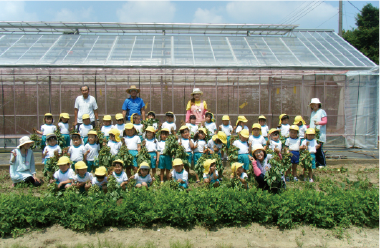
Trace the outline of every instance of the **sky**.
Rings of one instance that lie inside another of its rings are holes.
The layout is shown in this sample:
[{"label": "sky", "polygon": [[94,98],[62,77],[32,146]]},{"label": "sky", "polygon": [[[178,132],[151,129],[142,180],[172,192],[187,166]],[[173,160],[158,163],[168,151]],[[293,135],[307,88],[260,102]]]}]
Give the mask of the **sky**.
[{"label": "sky", "polygon": [[[0,0],[0,21],[37,21],[54,22],[58,21],[67,22],[148,22],[181,23],[234,23],[257,24],[288,24],[299,25],[298,28],[313,29],[333,29],[338,33],[338,17],[339,1],[333,1],[218,1],[4,1]],[[356,27],[355,18],[360,9],[369,2],[374,6],[379,7],[379,1],[343,1],[343,29],[348,30]]]}]

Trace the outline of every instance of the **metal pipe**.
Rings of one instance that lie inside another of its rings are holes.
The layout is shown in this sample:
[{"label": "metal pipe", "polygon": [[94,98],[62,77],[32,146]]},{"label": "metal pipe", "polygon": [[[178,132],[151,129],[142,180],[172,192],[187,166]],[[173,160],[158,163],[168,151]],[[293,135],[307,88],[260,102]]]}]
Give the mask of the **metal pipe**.
[{"label": "metal pipe", "polygon": [[107,116],[107,77],[105,74],[105,113]]}]

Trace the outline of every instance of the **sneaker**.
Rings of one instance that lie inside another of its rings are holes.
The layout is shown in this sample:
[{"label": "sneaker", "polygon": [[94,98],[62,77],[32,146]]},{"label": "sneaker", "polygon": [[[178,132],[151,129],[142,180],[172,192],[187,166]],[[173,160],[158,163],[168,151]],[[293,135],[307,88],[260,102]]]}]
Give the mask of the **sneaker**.
[{"label": "sneaker", "polygon": [[286,181],[289,182],[290,181],[288,176],[287,178],[286,176]]},{"label": "sneaker", "polygon": [[294,176],[293,181],[298,181],[298,179],[299,178],[295,177]]},{"label": "sneaker", "polygon": [[314,181],[311,177],[309,180],[310,183],[313,183]]},{"label": "sneaker", "polygon": [[325,166],[318,166],[318,169],[320,169],[324,167]]}]

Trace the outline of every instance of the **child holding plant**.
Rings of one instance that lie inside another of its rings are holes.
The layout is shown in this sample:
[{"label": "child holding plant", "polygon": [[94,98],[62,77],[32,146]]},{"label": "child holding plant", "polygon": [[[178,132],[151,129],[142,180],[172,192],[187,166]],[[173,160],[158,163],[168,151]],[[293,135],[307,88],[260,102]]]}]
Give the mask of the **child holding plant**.
[{"label": "child holding plant", "polygon": [[83,143],[85,146],[88,142],[88,132],[93,129],[93,126],[89,123],[91,123],[90,116],[89,114],[84,114],[82,117],[83,122],[84,123],[79,126],[79,131],[83,141]]},{"label": "child holding plant", "polygon": [[[157,120],[155,119],[156,117],[155,112],[153,111],[149,111],[147,115],[147,118],[150,119]],[[155,130],[157,131],[158,129],[158,125],[155,121],[155,123],[152,124],[154,125],[152,125]]]},{"label": "child holding plant", "polygon": [[260,116],[259,116],[258,120],[261,127],[261,134],[264,138],[267,142],[268,140],[268,136],[269,128],[266,124],[266,117],[262,115]]},{"label": "child holding plant", "polygon": [[155,136],[156,129],[152,126],[148,126],[145,131],[145,146],[147,149],[149,156],[150,154],[151,159],[150,166],[152,169],[152,177],[154,177],[156,173],[156,167],[158,167],[159,160],[157,158],[159,157],[159,153],[157,149],[157,144],[158,142]]},{"label": "child holding plant", "polygon": [[109,139],[109,131],[113,128],[112,123],[112,117],[109,115],[105,115],[103,118],[103,125],[101,129],[101,131],[106,139],[107,139],[108,142]]},{"label": "child holding plant", "polygon": [[166,119],[167,121],[163,123],[161,128],[163,129],[166,128],[169,130],[169,134],[171,134],[173,129],[174,133],[176,130],[176,123],[175,125],[176,120],[175,116],[173,112],[166,112]]},{"label": "child holding plant", "polygon": [[169,134],[169,129],[167,128],[162,128],[160,134],[160,140],[157,144],[157,149],[159,152],[157,159],[159,160],[158,167],[161,171],[160,172],[160,176],[161,184],[165,183],[164,182],[164,174],[166,174],[166,177],[168,181],[170,177],[170,171],[172,168],[172,161],[170,156],[166,155],[163,154],[164,151],[166,146],[166,140]]},{"label": "child holding plant", "polygon": [[113,164],[114,170],[112,174],[112,175],[116,180],[116,181],[120,186],[122,189],[126,189],[126,185],[128,184],[128,178],[127,174],[123,171],[124,162],[122,160],[118,159],[118,160],[113,161],[112,166]]},{"label": "child holding plant", "polygon": [[232,145],[238,148],[239,148],[238,155],[238,162],[242,164],[243,164],[243,171],[245,172],[249,170],[250,161],[248,156],[250,149],[250,143],[248,143],[249,135],[249,133],[247,129],[243,129],[239,134],[239,140],[235,140],[233,144]]},{"label": "child holding plant", "polygon": [[194,115],[190,115],[190,123],[186,123],[186,125],[189,129],[192,136],[193,134],[193,136],[197,133],[198,129],[198,125],[196,125],[196,116]]},{"label": "child holding plant", "polygon": [[152,178],[149,173],[150,169],[150,167],[148,163],[144,162],[143,161],[140,165],[138,170],[136,174],[130,177],[130,179],[135,179],[136,181],[135,187],[138,188],[145,187],[148,189],[153,180],[154,182],[155,178]]},{"label": "child holding plant", "polygon": [[217,129],[216,126],[213,114],[210,112],[206,112],[205,115],[205,122],[203,124],[206,129],[212,134],[216,134]]},{"label": "child holding plant", "polygon": [[282,149],[282,144],[280,140],[279,131],[278,129],[274,128],[273,128],[269,130],[268,134],[270,138],[269,145],[269,149],[277,153],[280,153]]},{"label": "child holding plant", "polygon": [[70,145],[70,137],[69,132],[70,134],[69,126],[68,122],[70,118],[68,113],[62,113],[61,112],[59,121],[58,126],[60,129],[60,131],[65,140],[66,146],[67,147],[71,146]]},{"label": "child holding plant", "polygon": [[46,113],[44,117],[44,123],[41,127],[41,131],[39,131],[34,129],[36,133],[42,135],[41,140],[41,148],[44,149],[46,145],[46,135],[52,133],[54,133],[56,130],[56,126],[52,124],[54,123],[53,117],[51,113]]},{"label": "child holding plant", "polygon": [[[316,169],[316,161],[315,154],[317,150],[320,146],[315,139],[315,129],[313,128],[308,128],[306,131],[306,139],[304,140],[303,141],[300,148],[301,150],[308,149],[309,152],[312,158],[312,168],[309,168],[308,170],[309,182],[314,182],[312,176],[313,176],[312,169]],[[305,168],[304,171],[304,176],[306,182],[307,178],[305,176]]]},{"label": "child holding plant", "polygon": [[107,193],[107,173],[107,169],[103,166],[99,166],[101,167],[96,168],[95,173],[95,177],[93,177],[92,182],[92,187],[99,187],[105,193]]},{"label": "child holding plant", "polygon": [[75,166],[76,175],[75,175],[73,180],[74,182],[73,186],[79,188],[80,192],[83,192],[88,191],[92,184],[92,180],[93,178],[92,174],[87,171],[87,166],[84,161],[80,161],[76,163]]},{"label": "child holding plant", "polygon": [[254,155],[250,158],[253,167],[253,171],[255,176],[255,180],[259,183],[259,188],[263,189],[267,189],[270,187],[264,179],[266,173],[270,170],[271,166],[269,162],[269,161],[272,157],[272,155],[270,154],[266,154],[264,147],[260,144],[257,144],[253,146],[252,154]]},{"label": "child holding plant", "polygon": [[133,165],[126,165],[127,173],[129,177],[130,175],[130,170],[133,166],[134,173],[136,173],[138,168],[137,161],[137,157],[139,150],[140,152],[141,145],[141,141],[140,137],[136,134],[136,130],[133,124],[128,122],[125,126],[124,135],[124,140],[126,145],[129,150],[129,152],[133,157]]},{"label": "child holding plant", "polygon": [[294,181],[298,181],[297,176],[297,166],[299,162],[300,153],[299,153],[301,141],[298,137],[299,127],[296,125],[292,125],[290,128],[289,134],[289,138],[286,139],[285,146],[289,148],[289,152],[292,154],[291,158],[292,168],[288,168],[290,169],[286,172],[286,181],[289,181],[289,175],[291,170],[292,170],[293,178]]},{"label": "child holding plant", "polygon": [[181,159],[177,158],[173,160],[173,167],[175,169],[171,171],[170,177],[175,181],[179,183],[179,187],[185,189],[189,188],[188,187],[188,173],[184,168],[183,169],[184,165]]},{"label": "child holding plant", "polygon": [[266,143],[266,142],[265,138],[261,135],[261,125],[258,123],[256,123],[252,125],[252,134],[249,138],[249,142],[251,143],[251,147],[252,146],[256,144],[260,144],[264,146],[265,149]]},{"label": "child holding plant", "polygon": [[68,188],[71,187],[73,180],[75,175],[73,170],[70,167],[70,160],[67,156],[63,156],[58,160],[57,164],[59,168],[54,174],[54,179],[50,179],[50,183],[56,183],[58,187],[58,189],[63,190]]},{"label": "child holding plant", "polygon": [[120,137],[124,136],[123,135],[124,129],[125,127],[123,115],[122,113],[119,113],[115,115],[116,123],[112,128],[114,129],[118,129],[120,133]]},{"label": "child holding plant", "polygon": [[245,129],[248,130],[250,129],[243,123],[247,123],[249,121],[244,117],[246,116],[238,116],[238,121],[237,119],[236,125],[233,130],[238,134],[243,130]]},{"label": "child holding plant", "polygon": [[[222,149],[222,143],[218,136],[219,135],[214,135],[213,134],[212,139],[210,139],[207,145],[209,153],[211,154],[216,153],[221,157],[222,157],[222,153],[221,155]],[[223,132],[222,133],[225,135]]]},{"label": "child holding plant", "polygon": [[222,118],[222,125],[219,126],[219,131],[221,131],[225,133],[227,138],[227,147],[229,147],[230,142],[229,144],[230,137],[232,134],[234,130],[230,123],[230,117],[228,115],[224,115]]},{"label": "child holding plant", "polygon": [[[190,137],[190,131],[187,125],[183,125],[179,130],[181,135],[178,140],[178,144],[183,147],[184,147],[186,153],[189,155],[188,158],[189,165],[191,166],[192,160],[192,150],[194,147],[194,143],[192,139]],[[186,171],[189,172],[189,166],[185,166]]]},{"label": "child holding plant", "polygon": [[72,140],[72,144],[69,148],[67,153],[70,158],[72,162],[72,168],[74,171],[75,167],[75,164],[80,161],[83,161],[85,152],[84,147],[82,144],[82,140],[79,133],[72,133],[71,136]]},{"label": "child holding plant", "polygon": [[90,172],[95,168],[95,159],[99,154],[100,149],[100,145],[97,142],[97,132],[93,130],[88,132],[88,142],[84,147],[84,152],[85,150],[84,157],[85,158],[87,165],[87,171]]},{"label": "child holding plant", "polygon": [[[194,145],[193,150],[194,154],[193,157],[194,161],[194,165],[196,165],[199,159],[202,155],[203,153],[207,153],[208,151],[206,140],[205,141],[207,130],[204,128],[199,128],[198,133],[195,134],[194,139]],[[198,179],[197,182],[200,182]]]},{"label": "child holding plant", "polygon": [[108,132],[109,134],[109,142],[108,140],[107,146],[111,148],[110,151],[111,154],[113,155],[117,155],[122,145],[119,131],[117,130],[119,129],[112,129]]},{"label": "child holding plant", "polygon": [[140,138],[140,142],[141,141],[143,140],[142,135],[142,130],[144,126],[144,125],[141,124],[141,118],[139,114],[135,113],[131,115],[131,120],[133,121],[131,121],[136,131],[136,136],[137,134]]},{"label": "child holding plant", "polygon": [[46,165],[50,158],[55,156],[54,152],[58,152],[59,155],[60,153],[61,155],[62,151],[60,147],[57,143],[57,138],[55,134],[53,133],[51,133],[47,135],[47,144],[49,145],[45,146],[45,147],[42,154],[42,158],[44,159],[44,164]]},{"label": "child holding plant", "polygon": [[208,184],[212,185],[214,187],[218,187],[220,184],[218,172],[216,169],[216,160],[214,159],[208,159],[204,162],[203,167],[204,165],[204,171],[203,178],[205,183]]},{"label": "child holding plant", "polygon": [[243,166],[244,164],[237,162],[236,162],[231,165],[231,170],[232,172],[230,178],[231,176],[231,179],[235,178],[239,180],[242,185],[243,185],[245,186],[243,187],[248,189],[248,184],[247,182],[248,176],[244,171]]},{"label": "child holding plant", "polygon": [[299,128],[299,134],[298,136],[301,140],[302,142],[305,137],[305,133],[307,129],[306,123],[303,119],[302,116],[298,115],[297,117],[296,115],[293,125],[297,125]]},{"label": "child holding plant", "polygon": [[289,120],[289,116],[286,114],[281,114],[279,117],[279,124],[278,129],[280,130],[281,136],[285,137],[289,137],[289,131],[290,125],[288,124]]}]

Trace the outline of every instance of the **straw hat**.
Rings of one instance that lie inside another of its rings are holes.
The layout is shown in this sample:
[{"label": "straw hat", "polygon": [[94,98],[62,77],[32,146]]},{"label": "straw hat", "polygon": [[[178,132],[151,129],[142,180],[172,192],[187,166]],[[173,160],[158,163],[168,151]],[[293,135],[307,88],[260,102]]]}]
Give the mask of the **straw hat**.
[{"label": "straw hat", "polygon": [[23,137],[19,139],[19,146],[17,146],[17,148],[21,148],[23,145],[28,144],[32,144],[35,142],[29,139],[31,138],[28,136],[23,136]]},{"label": "straw hat", "polygon": [[203,92],[198,88],[194,88],[192,93],[191,94],[191,95],[196,94],[204,95],[203,94]]},{"label": "straw hat", "polygon": [[126,90],[126,91],[129,95],[131,90],[136,90],[138,94],[140,91],[135,85],[131,85],[129,89]]}]

